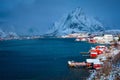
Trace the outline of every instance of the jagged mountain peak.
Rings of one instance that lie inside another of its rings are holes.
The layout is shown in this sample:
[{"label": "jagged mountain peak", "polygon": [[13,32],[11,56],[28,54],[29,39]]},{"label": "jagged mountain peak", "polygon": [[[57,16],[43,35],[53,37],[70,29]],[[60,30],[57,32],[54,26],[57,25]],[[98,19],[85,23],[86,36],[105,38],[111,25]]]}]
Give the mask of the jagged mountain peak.
[{"label": "jagged mountain peak", "polygon": [[101,22],[100,22],[94,18],[86,15],[83,10],[83,9],[79,7],[77,8],[68,14],[66,15],[58,21],[55,22],[51,30],[49,31],[51,31],[50,34],[54,36],[58,36],[63,35],[74,33],[85,32],[94,32],[99,31],[97,32],[102,31],[104,31],[104,28]]},{"label": "jagged mountain peak", "polygon": [[14,32],[4,32],[1,28],[0,30],[0,38],[10,37],[10,36],[14,37],[18,37],[18,35]]},{"label": "jagged mountain peak", "polygon": [[82,8],[81,7],[79,7],[75,9],[71,12],[72,17],[73,16],[80,16],[85,14]]}]

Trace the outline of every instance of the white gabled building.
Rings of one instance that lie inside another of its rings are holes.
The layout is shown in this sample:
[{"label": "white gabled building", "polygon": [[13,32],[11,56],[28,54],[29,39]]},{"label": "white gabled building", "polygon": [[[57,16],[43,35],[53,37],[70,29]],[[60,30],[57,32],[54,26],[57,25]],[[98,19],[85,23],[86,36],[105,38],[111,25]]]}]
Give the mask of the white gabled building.
[{"label": "white gabled building", "polygon": [[119,37],[114,37],[114,40],[117,41],[119,40]]},{"label": "white gabled building", "polygon": [[99,36],[94,37],[93,39],[98,41],[99,40],[103,40],[103,37]]},{"label": "white gabled building", "polygon": [[105,36],[97,36],[92,39],[96,40],[97,43],[105,44],[103,43],[109,43],[114,40],[114,39],[113,35],[107,34],[103,35]]},{"label": "white gabled building", "polygon": [[107,35],[109,34],[105,34],[103,37],[104,40],[110,42],[114,40],[114,39],[113,35],[109,35],[111,34]]},{"label": "white gabled building", "polygon": [[70,34],[63,36],[60,37],[64,38],[78,38],[85,37],[89,37],[87,33],[72,33],[74,34]]}]

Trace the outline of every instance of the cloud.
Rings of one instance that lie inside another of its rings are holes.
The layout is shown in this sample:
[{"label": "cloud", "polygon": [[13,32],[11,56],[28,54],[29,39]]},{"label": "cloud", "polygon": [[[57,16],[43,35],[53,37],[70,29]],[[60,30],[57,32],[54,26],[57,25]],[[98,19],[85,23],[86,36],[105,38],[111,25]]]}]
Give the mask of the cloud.
[{"label": "cloud", "polygon": [[34,4],[34,2],[37,0],[0,0],[0,10],[11,10],[19,6],[26,6],[24,5],[28,6]]},{"label": "cloud", "polygon": [[62,15],[66,14],[73,10],[75,8],[79,6],[80,6],[84,9],[86,13],[90,14],[92,16],[97,16],[101,18],[103,20],[107,22],[116,24],[117,22],[119,25],[120,14],[119,16],[120,11],[119,8],[116,8],[119,2],[111,1],[110,0],[108,5],[108,1],[100,0],[95,1],[95,0],[90,1],[86,0],[0,0],[0,29],[1,27],[7,30],[10,30],[10,26],[14,26],[14,30],[18,31],[19,32],[26,32],[30,30],[31,28],[36,30],[32,30],[34,31],[38,30],[38,32],[45,32],[46,29],[51,26],[51,24],[57,20],[59,20],[60,17],[62,17]]}]

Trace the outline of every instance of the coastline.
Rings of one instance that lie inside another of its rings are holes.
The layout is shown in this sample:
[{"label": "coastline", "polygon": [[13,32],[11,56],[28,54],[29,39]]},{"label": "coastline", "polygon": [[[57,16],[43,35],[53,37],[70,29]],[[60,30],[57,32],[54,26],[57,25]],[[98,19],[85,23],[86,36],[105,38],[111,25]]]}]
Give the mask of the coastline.
[{"label": "coastline", "polygon": [[[86,80],[107,80],[105,79],[110,80],[120,80],[120,62],[119,64],[120,56],[120,44],[118,45],[117,43],[117,47],[115,43],[113,43],[109,46],[107,47],[109,47],[107,51],[102,54],[101,54],[96,58],[99,59],[105,57],[106,60],[102,61],[103,63],[103,65],[101,69],[99,70],[92,70],[88,79]],[[26,37],[22,38],[22,40],[25,39],[35,39],[44,38],[39,36],[39,37],[34,36],[36,37]],[[9,40],[15,40],[13,38],[11,39],[6,39]]]},{"label": "coastline", "polygon": [[[114,46],[116,45],[109,46],[110,48],[109,49],[109,53],[104,53],[104,55],[103,56],[107,58],[105,59],[107,60],[103,61],[103,67],[99,70],[93,70],[92,72],[87,80],[120,80],[120,61],[119,63],[120,59],[120,45]],[[102,55],[100,55],[96,58],[98,58]]]}]

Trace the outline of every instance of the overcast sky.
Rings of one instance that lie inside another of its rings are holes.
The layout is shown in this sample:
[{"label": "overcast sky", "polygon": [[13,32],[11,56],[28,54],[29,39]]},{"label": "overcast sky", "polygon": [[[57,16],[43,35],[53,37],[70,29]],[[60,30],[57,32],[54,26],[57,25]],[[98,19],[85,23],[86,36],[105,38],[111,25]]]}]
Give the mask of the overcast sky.
[{"label": "overcast sky", "polygon": [[0,26],[3,30],[10,31],[8,30],[16,31],[19,33],[26,33],[30,31],[36,32],[36,35],[38,32],[38,34],[46,32],[49,27],[52,26],[53,23],[58,20],[65,14],[69,13],[70,12],[76,8],[79,7],[83,8],[84,12],[88,15],[100,18],[104,24],[106,24],[111,27],[111,26],[115,26],[113,27],[120,29],[119,27],[120,25],[120,0],[0,0]]}]

